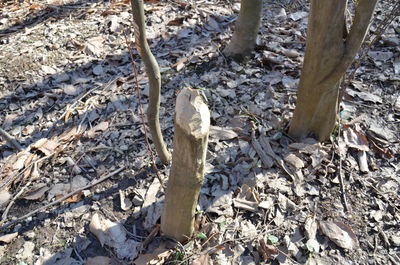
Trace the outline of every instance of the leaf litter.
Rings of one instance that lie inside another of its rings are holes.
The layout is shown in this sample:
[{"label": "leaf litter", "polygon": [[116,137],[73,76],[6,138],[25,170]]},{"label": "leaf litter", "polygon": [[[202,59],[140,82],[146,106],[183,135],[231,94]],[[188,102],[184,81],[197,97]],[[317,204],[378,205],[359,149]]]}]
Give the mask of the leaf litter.
[{"label": "leaf litter", "polygon": [[[251,60],[244,64],[225,61],[219,54],[229,40],[239,6],[214,1],[190,2],[145,1],[149,42],[162,70],[161,122],[166,141],[171,147],[173,128],[173,109],[176,93],[184,83],[203,89],[212,113],[212,121],[205,182],[201,190],[196,225],[207,237],[193,239],[185,246],[167,245],[157,234],[151,235],[160,218],[164,193],[151,169],[140,119],[123,32],[131,29],[129,3],[125,1],[98,2],[38,1],[33,5],[26,1],[1,3],[0,32],[0,86],[0,124],[24,149],[20,151],[0,137],[0,209],[3,213],[10,204],[6,222],[54,201],[123,165],[126,169],[105,181],[64,200],[60,205],[51,207],[0,233],[3,240],[0,249],[2,265],[20,262],[36,264],[114,264],[119,261],[159,264],[178,259],[205,264],[252,264],[273,259],[280,264],[400,263],[397,249],[400,244],[398,228],[399,216],[399,128],[399,77],[397,53],[399,20],[394,20],[380,40],[372,47],[345,93],[341,107],[342,127],[332,141],[320,144],[310,139],[296,144],[284,134],[291,117],[304,54],[308,7],[304,1],[265,1],[261,33]],[[389,8],[389,1],[378,3],[379,14],[371,26],[371,33],[377,32],[377,24]],[[139,83],[145,89],[147,78],[139,61]],[[159,170],[165,180],[170,171],[167,167]],[[148,96],[145,92],[141,102],[146,108]],[[343,205],[343,193],[347,198],[349,211]]]}]

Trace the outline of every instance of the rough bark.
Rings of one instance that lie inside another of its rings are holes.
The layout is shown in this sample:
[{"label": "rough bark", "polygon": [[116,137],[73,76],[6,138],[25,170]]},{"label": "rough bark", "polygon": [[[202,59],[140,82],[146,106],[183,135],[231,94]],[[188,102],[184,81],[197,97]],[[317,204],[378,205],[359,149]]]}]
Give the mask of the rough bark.
[{"label": "rough bark", "polygon": [[344,34],[345,22],[346,0],[330,0],[324,1],[312,0],[307,35],[306,50],[304,64],[300,80],[296,107],[289,131],[289,135],[296,139],[300,139],[312,134],[322,141],[328,139],[335,125],[338,104],[339,88],[340,82],[346,71],[351,64],[362,43],[368,29],[369,25],[377,0],[359,0],[356,9],[355,18],[347,37],[343,38]]},{"label": "rough bark", "polygon": [[144,62],[146,73],[149,79],[149,103],[147,111],[148,126],[158,155],[162,163],[166,164],[171,160],[171,156],[164,142],[160,126],[159,119],[160,94],[161,92],[161,77],[158,64],[148,45],[146,37],[144,9],[143,4],[143,0],[131,0],[132,10],[134,20],[133,24],[136,44],[139,55]]},{"label": "rough bark", "polygon": [[223,51],[225,55],[234,59],[235,60],[240,61],[244,60],[245,57],[250,55],[254,48],[256,41],[260,25],[262,10],[262,0],[241,0],[241,4],[239,16],[237,21],[235,25],[235,29],[234,33],[230,42],[227,46]]},{"label": "rough bark", "polygon": [[164,234],[181,242],[186,241],[193,234],[195,211],[199,194],[204,178],[204,169],[210,125],[210,113],[207,106],[203,101],[199,91],[188,88],[185,88],[178,94],[175,111],[174,149],[172,159],[172,166],[166,191],[164,209],[161,222],[161,229]]}]

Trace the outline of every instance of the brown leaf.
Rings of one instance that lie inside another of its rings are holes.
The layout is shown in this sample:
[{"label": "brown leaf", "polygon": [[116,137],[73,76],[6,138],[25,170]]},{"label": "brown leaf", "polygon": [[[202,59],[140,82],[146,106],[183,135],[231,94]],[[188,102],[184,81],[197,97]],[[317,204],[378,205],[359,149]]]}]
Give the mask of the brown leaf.
[{"label": "brown leaf", "polygon": [[81,128],[81,131],[77,131],[77,127],[73,127],[70,129],[65,131],[60,135],[57,137],[61,140],[59,141],[67,142],[76,139],[80,138],[82,135],[83,128]]},{"label": "brown leaf", "polygon": [[353,128],[348,126],[343,126],[343,134],[344,140],[347,146],[354,148],[361,151],[369,151],[368,142],[368,140],[366,136],[360,132]]},{"label": "brown leaf", "polygon": [[103,51],[104,47],[103,42],[104,42],[104,38],[100,36],[99,37],[95,37],[91,38],[86,42],[85,46],[84,51],[87,55],[94,56],[100,56]]},{"label": "brown leaf", "polygon": [[167,25],[178,26],[182,25],[185,18],[183,17],[178,17],[180,18],[176,18],[168,22]]},{"label": "brown leaf", "polygon": [[28,9],[32,10],[37,9],[38,9],[42,6],[39,5],[33,4],[29,6]]},{"label": "brown leaf", "polygon": [[179,71],[184,67],[185,62],[189,61],[188,60],[188,58],[184,58],[180,60],[175,63],[176,64],[171,65],[171,68],[175,68],[176,66],[176,70]]},{"label": "brown leaf", "polygon": [[[80,192],[79,192],[64,200],[62,201],[67,202],[77,202],[81,201],[84,197],[84,195],[82,191]],[[56,199],[58,199],[64,196],[65,195],[58,195],[57,194]]]},{"label": "brown leaf", "polygon": [[102,132],[108,129],[109,125],[109,122],[105,121],[100,123],[99,124],[92,128],[87,132],[87,136],[90,138],[96,137],[95,136],[98,131],[102,131]]},{"label": "brown leaf", "polygon": [[47,156],[48,156],[54,153],[55,149],[59,146],[59,142],[57,141],[44,138],[42,138],[30,146],[34,149],[40,150],[42,152]]},{"label": "brown leaf", "polygon": [[23,198],[27,200],[38,200],[42,198],[43,198],[44,195],[50,188],[44,184],[41,184],[34,187],[29,191],[24,194]]},{"label": "brown leaf", "polygon": [[212,265],[213,263],[213,262],[209,255],[207,254],[203,254],[201,255],[197,258],[193,260],[191,264],[194,265]]},{"label": "brown leaf", "polygon": [[144,254],[140,254],[133,264],[136,265],[159,265],[164,264],[166,259],[172,254],[172,250],[166,249],[164,245],[161,245],[151,253]]},{"label": "brown leaf", "polygon": [[264,239],[260,239],[259,242],[259,244],[257,248],[258,253],[259,253],[264,261],[273,260],[277,257],[279,253],[276,247],[272,245],[269,245],[265,243]]}]

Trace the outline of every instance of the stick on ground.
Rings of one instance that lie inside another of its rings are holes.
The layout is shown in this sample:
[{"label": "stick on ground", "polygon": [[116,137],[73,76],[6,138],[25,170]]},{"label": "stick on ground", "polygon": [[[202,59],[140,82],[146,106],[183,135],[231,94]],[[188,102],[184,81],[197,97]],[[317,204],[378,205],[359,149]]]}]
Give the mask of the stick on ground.
[{"label": "stick on ground", "polygon": [[29,217],[41,211],[43,211],[50,207],[59,203],[65,200],[75,194],[92,187],[102,182],[110,177],[115,175],[121,172],[124,168],[125,167],[122,167],[116,170],[85,186],[69,193],[62,197],[54,201],[35,210],[34,210],[27,214],[7,223],[4,225],[0,226],[0,231],[2,231],[13,225],[17,223],[19,223]]}]

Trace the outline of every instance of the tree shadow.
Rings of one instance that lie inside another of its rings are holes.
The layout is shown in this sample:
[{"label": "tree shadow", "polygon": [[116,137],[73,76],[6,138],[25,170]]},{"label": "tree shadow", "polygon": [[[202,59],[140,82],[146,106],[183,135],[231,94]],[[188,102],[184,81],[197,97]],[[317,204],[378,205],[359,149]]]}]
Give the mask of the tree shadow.
[{"label": "tree shadow", "polygon": [[41,23],[45,22],[49,20],[57,20],[63,17],[72,15],[78,18],[84,19],[85,6],[90,5],[94,3],[103,2],[99,0],[87,0],[85,1],[79,1],[74,3],[70,3],[57,5],[49,5],[44,8],[31,13],[22,21],[18,21],[18,22],[6,28],[0,29],[0,39],[22,32],[28,28],[33,27]]},{"label": "tree shadow", "polygon": [[[96,108],[88,112],[74,112],[70,119],[65,123],[65,117],[60,117],[61,110],[65,112],[68,106],[79,101],[85,103],[92,95],[110,92],[111,96],[114,88],[123,84],[118,79],[132,79],[132,68],[128,52],[120,54],[112,54],[102,60],[94,59],[80,66],[69,65],[65,67],[71,70],[45,76],[43,81],[36,83],[18,85],[14,92],[0,99],[9,103],[21,106],[25,109],[7,125],[3,124],[3,129],[7,131],[18,130],[12,135],[22,136],[21,131],[27,126],[38,123],[52,115],[58,115],[59,119],[52,122],[53,124],[47,128],[43,128],[39,131],[35,130],[24,139],[19,141],[22,146],[26,147],[42,138],[47,138],[59,134],[66,128],[71,126],[85,116],[94,117],[99,114],[103,114],[95,120],[89,120],[89,124],[100,122],[106,118],[107,113],[118,111],[113,105],[118,99],[110,98],[106,108]],[[165,40],[161,37],[149,41],[154,54],[159,61],[161,68],[169,68],[174,62],[168,60],[169,53],[164,52],[173,49],[169,42],[177,43],[183,54],[192,54],[198,49],[204,49],[211,35],[221,33],[216,31],[209,33],[210,26],[206,24],[201,26],[183,27],[176,36],[172,36]],[[166,91],[181,80],[180,73],[171,68],[169,73],[163,76],[165,82],[162,85],[161,99]],[[137,109],[137,101],[132,80],[130,94],[125,100],[128,107],[123,109]],[[64,86],[74,86],[78,92],[75,96],[63,93]],[[206,37],[199,39],[194,43],[189,36],[199,32],[208,32]],[[3,150],[3,159],[16,152],[6,145],[0,146]],[[92,73],[96,67],[102,67],[102,73],[97,76]],[[137,65],[142,65],[135,49],[134,53]],[[201,73],[210,69],[206,67],[196,67]],[[141,70],[139,78],[146,78]],[[0,118],[5,118],[5,110]],[[179,39],[180,34],[187,36]],[[142,104],[146,102],[145,94]],[[28,105],[36,105],[30,109]],[[85,98],[81,96],[88,92]],[[109,81],[114,81],[110,86]],[[91,82],[94,76],[95,82]],[[226,19],[222,16],[221,20]]]}]

